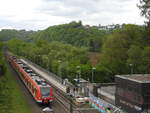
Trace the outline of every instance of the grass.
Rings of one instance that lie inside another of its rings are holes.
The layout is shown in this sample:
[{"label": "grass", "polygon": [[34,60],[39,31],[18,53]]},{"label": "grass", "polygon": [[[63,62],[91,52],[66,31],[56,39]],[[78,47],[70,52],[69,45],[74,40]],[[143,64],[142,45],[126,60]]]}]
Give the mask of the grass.
[{"label": "grass", "polygon": [[[4,91],[3,90],[5,96],[9,98],[9,99],[4,100],[3,104],[4,102],[3,106],[1,105],[3,109],[0,108],[0,112],[1,110],[5,111],[3,110],[7,111],[7,110],[11,112],[9,113],[33,113],[30,106],[29,106],[25,97],[23,93],[17,83],[14,77],[12,76],[14,76],[8,69],[8,65],[6,65],[7,69],[7,70],[4,76],[0,77],[0,82],[4,82],[0,84],[0,85],[4,85],[5,86]],[[5,94],[6,93],[8,94]],[[9,109],[11,110],[8,110]]]}]

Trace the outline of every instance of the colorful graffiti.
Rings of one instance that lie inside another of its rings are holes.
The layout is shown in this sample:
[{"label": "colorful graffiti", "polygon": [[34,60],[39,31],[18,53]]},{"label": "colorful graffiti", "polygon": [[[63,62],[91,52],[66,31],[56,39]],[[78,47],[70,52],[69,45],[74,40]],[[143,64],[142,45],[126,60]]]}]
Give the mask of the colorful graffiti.
[{"label": "colorful graffiti", "polygon": [[93,108],[94,107],[95,108],[102,113],[111,113],[113,110],[112,105],[107,103],[104,101],[96,97],[92,96],[90,96],[89,101]]},{"label": "colorful graffiti", "polygon": [[92,107],[96,108],[99,112],[104,113],[128,113],[126,112],[125,112],[119,109],[115,106],[103,100],[92,95],[90,95],[89,98],[89,102],[92,106]]}]

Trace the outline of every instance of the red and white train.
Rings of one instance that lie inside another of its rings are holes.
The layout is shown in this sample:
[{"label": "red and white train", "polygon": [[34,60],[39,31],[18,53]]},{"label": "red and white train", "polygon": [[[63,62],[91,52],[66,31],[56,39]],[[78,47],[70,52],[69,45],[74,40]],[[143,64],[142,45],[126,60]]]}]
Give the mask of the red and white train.
[{"label": "red and white train", "polygon": [[40,76],[36,73],[29,67],[14,56],[7,54],[7,58],[12,67],[17,71],[21,79],[25,85],[28,90],[29,90],[33,97],[36,101],[36,102],[46,104],[51,103],[54,99],[53,92],[53,88]]}]

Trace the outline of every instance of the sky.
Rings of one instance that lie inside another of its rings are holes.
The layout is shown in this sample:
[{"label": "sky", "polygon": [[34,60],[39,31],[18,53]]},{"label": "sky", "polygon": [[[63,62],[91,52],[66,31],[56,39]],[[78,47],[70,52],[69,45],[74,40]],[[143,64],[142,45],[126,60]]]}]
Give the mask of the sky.
[{"label": "sky", "polygon": [[124,24],[122,23],[131,24],[137,24],[142,25],[144,22],[144,18],[140,16],[140,11],[137,6],[139,0],[0,0],[0,29],[17,29],[36,30],[40,30],[45,29],[50,26],[68,23],[74,21],[79,21],[81,20],[84,25],[97,25],[97,27],[100,23],[102,25],[117,24]]}]

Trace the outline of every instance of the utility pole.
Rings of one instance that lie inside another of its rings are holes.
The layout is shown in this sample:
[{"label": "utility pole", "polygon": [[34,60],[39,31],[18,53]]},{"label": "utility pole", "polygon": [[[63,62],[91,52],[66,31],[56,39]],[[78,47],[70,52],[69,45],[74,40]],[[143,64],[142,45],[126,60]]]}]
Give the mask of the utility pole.
[{"label": "utility pole", "polygon": [[77,68],[77,72],[78,76],[77,75],[78,79],[77,77],[78,81],[78,85],[79,84],[81,76],[81,73],[80,66],[75,67]]},{"label": "utility pole", "polygon": [[63,85],[63,80],[61,70],[61,62],[63,61],[59,60],[58,59],[59,67],[59,71],[58,69],[59,72],[58,73],[61,78],[61,82]]},{"label": "utility pole", "polygon": [[70,102],[70,113],[73,113],[73,109],[72,102],[72,98],[70,97],[69,96],[70,100],[69,98]]},{"label": "utility pole", "polygon": [[73,104],[72,106],[73,102],[73,101],[71,96],[67,95],[67,99],[69,100],[70,107],[69,105],[69,113],[73,113]]},{"label": "utility pole", "polygon": [[91,81],[93,84],[94,80],[94,71],[97,69],[94,67],[92,67],[92,81]]},{"label": "utility pole", "polygon": [[129,64],[130,68],[131,68],[130,73],[132,76],[133,72],[133,64]]},{"label": "utility pole", "polygon": [[77,81],[77,86],[79,92],[79,87],[81,75],[81,70],[80,66],[75,67],[77,68],[77,78],[78,76]]}]

